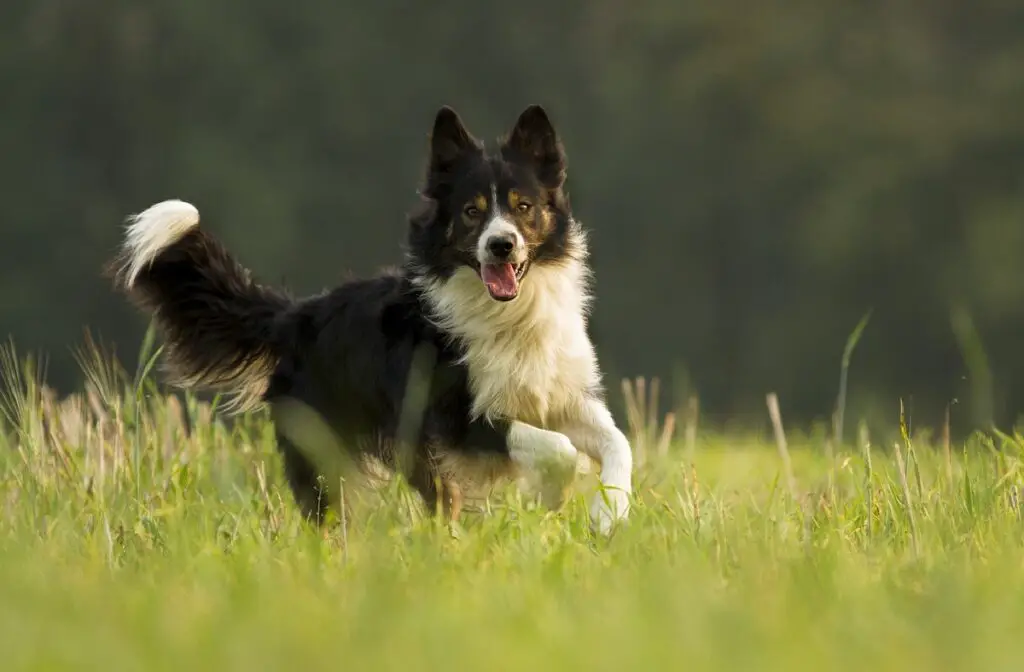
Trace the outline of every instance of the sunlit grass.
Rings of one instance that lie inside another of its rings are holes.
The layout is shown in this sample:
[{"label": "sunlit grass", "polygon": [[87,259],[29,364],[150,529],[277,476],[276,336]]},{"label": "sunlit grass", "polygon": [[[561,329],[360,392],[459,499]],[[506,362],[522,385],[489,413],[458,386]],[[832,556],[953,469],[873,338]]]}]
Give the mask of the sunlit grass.
[{"label": "sunlit grass", "polygon": [[1018,670],[1024,651],[1024,526],[1021,521],[1021,438],[976,438],[948,453],[905,437],[896,460],[893,446],[837,446],[832,457],[812,438],[788,442],[796,494],[790,492],[775,445],[759,437],[697,435],[692,451],[676,444],[650,450],[638,472],[637,502],[631,522],[606,541],[591,534],[586,516],[585,483],[563,511],[551,514],[509,489],[494,494],[485,513],[470,513],[455,531],[435,521],[397,484],[367,495],[348,514],[349,526],[326,534],[303,525],[282,481],[271,428],[260,413],[226,423],[208,404],[158,395],[144,366],[131,377],[113,366],[98,372],[93,372],[87,392],[60,400],[9,367],[0,446],[0,643],[5,669],[373,669],[886,670]]}]

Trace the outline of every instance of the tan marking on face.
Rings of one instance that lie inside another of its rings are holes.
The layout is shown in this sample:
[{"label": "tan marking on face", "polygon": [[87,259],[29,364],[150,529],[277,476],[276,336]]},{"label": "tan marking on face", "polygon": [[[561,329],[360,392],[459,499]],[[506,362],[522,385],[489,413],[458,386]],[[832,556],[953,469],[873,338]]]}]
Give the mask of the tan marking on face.
[{"label": "tan marking on face", "polygon": [[[481,194],[477,194],[468,202],[463,207],[461,218],[464,227],[469,230],[473,230],[478,227],[488,209],[488,203],[486,197]],[[475,215],[468,213],[467,210],[472,207],[478,211]]]},{"label": "tan marking on face", "polygon": [[546,236],[554,230],[555,221],[554,220],[554,216],[551,210],[547,208],[541,208],[538,214],[539,228],[542,234]]},{"label": "tan marking on face", "polygon": [[508,193],[508,205],[511,212],[516,212],[516,210],[520,201],[520,196],[518,191],[514,189],[510,189]]}]

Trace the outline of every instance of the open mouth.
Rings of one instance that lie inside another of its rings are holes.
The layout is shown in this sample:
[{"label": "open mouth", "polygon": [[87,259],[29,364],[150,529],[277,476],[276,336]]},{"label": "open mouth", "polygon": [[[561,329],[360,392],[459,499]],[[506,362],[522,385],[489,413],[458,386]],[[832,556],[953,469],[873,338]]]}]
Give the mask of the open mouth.
[{"label": "open mouth", "polygon": [[487,264],[482,264],[480,268],[480,275],[492,298],[499,301],[509,301],[517,297],[519,290],[519,284],[526,272],[528,261],[520,264],[505,263]]}]

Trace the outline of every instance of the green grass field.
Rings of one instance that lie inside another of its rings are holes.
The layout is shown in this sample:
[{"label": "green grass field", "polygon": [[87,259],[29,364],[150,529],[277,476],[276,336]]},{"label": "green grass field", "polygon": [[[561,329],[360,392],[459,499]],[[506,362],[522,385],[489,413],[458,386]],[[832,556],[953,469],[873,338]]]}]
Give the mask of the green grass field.
[{"label": "green grass field", "polygon": [[105,370],[93,370],[94,393],[56,401],[28,380],[12,381],[0,444],[0,649],[2,669],[203,670],[341,669],[346,670],[1018,670],[1024,657],[1024,551],[1021,515],[1021,439],[1005,438],[942,450],[905,439],[897,456],[893,446],[845,447],[829,458],[820,442],[794,440],[790,450],[795,489],[791,491],[774,443],[754,438],[699,435],[692,453],[677,445],[638,468],[635,514],[611,539],[595,538],[588,529],[584,481],[563,512],[546,512],[509,489],[495,493],[486,512],[468,514],[454,530],[429,518],[399,484],[355,497],[347,528],[325,534],[303,527],[281,479],[270,428],[260,414],[227,424],[193,400],[182,406]]}]

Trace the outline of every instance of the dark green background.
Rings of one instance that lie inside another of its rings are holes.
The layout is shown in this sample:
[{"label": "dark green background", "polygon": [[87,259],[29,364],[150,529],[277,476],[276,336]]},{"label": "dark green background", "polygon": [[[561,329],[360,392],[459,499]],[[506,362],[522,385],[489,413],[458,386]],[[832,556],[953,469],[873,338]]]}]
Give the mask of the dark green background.
[{"label": "dark green background", "polygon": [[[309,292],[397,260],[406,211],[414,203],[430,124],[437,106],[453,104],[477,134],[488,139],[507,129],[524,105],[546,104],[568,143],[572,197],[579,217],[592,229],[598,292],[593,331],[615,392],[619,375],[661,375],[675,387],[697,390],[710,420],[764,418],[764,393],[775,389],[792,422],[828,417],[833,407],[843,342],[865,311],[875,309],[851,369],[851,416],[895,421],[902,396],[920,422],[935,423],[952,399],[957,423],[1012,422],[1024,404],[1024,3],[998,0],[774,3],[583,0],[499,2],[393,2],[129,0],[10,0],[0,11],[0,176],[3,187],[0,286],[3,323],[20,349],[50,354],[50,380],[66,391],[79,380],[71,349],[88,325],[131,363],[146,322],[99,278],[99,267],[116,246],[123,216],[171,196],[195,202],[204,220],[260,278]],[[958,333],[978,363],[968,368]]]}]

